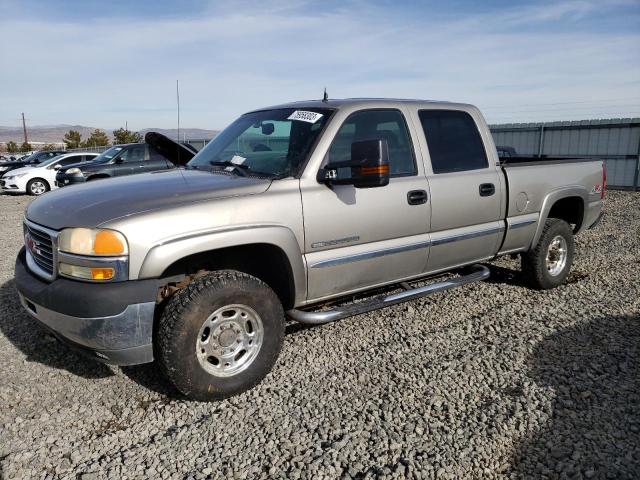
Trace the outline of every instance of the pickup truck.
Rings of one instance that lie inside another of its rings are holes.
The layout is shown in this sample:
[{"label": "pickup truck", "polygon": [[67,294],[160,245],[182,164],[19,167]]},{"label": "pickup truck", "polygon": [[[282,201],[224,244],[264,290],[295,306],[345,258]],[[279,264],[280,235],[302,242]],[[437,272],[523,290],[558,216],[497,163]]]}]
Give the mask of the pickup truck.
[{"label": "pickup truck", "polygon": [[555,288],[566,280],[575,254],[574,235],[596,224],[602,213],[606,179],[602,160],[518,158],[517,163],[500,162],[488,127],[478,109],[466,104],[411,100],[324,100],[283,104],[246,113],[219,134],[183,168],[133,176],[57,190],[30,203],[24,218],[25,245],[16,261],[15,280],[23,307],[60,339],[103,362],[122,366],[156,361],[170,382],[188,398],[211,401],[240,393],[258,384],[275,364],[283,343],[286,319],[317,325],[488,278],[490,270],[482,263],[504,255],[520,255],[523,274],[534,289]]}]

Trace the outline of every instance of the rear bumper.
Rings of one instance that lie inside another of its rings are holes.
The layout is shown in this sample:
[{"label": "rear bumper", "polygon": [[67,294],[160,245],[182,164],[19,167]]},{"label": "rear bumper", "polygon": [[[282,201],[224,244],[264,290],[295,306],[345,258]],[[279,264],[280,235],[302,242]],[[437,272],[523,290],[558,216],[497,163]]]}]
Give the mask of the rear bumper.
[{"label": "rear bumper", "polygon": [[16,260],[15,280],[22,304],[25,310],[58,338],[72,347],[104,363],[119,365],[134,365],[153,361],[153,324],[157,284],[155,280],[132,281],[98,285],[59,278],[49,283],[42,280],[28,270],[23,249]]},{"label": "rear bumper", "polygon": [[602,219],[604,215],[604,211],[602,211],[597,218],[588,228],[588,229],[592,229],[598,226]]}]

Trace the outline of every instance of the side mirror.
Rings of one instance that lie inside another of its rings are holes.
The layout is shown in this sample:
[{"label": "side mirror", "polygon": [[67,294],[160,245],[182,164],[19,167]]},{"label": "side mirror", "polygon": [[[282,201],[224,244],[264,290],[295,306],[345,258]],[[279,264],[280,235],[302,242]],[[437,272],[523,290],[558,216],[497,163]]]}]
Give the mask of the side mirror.
[{"label": "side mirror", "polygon": [[63,167],[59,164],[57,164],[53,166],[53,169],[55,170],[59,170]]},{"label": "side mirror", "polygon": [[[369,188],[385,186],[389,183],[389,158],[387,141],[382,139],[375,139],[356,142],[352,143],[351,148],[351,160],[339,162],[330,163],[320,170],[318,177],[318,181],[332,185],[352,185],[356,188]],[[351,168],[351,173],[350,177],[340,178],[338,174],[338,169]]]},{"label": "side mirror", "polygon": [[119,164],[124,163],[124,161],[122,157],[118,157],[114,159],[113,163],[115,164]]}]

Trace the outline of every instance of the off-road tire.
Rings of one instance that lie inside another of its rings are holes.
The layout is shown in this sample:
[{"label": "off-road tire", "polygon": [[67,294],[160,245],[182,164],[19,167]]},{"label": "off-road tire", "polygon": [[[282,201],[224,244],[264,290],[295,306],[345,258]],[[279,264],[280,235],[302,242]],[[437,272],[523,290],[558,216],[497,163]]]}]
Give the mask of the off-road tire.
[{"label": "off-road tire", "polygon": [[[29,195],[34,196],[38,196],[50,191],[50,186],[47,181],[41,178],[34,178],[29,181],[26,186],[26,190]],[[37,182],[41,183],[44,187],[44,191],[40,193],[35,193],[32,189]]]},{"label": "off-road tire", "polygon": [[[257,278],[241,272],[230,270],[222,270],[200,277],[178,292],[170,299],[159,321],[156,338],[156,357],[166,377],[181,393],[194,400],[207,401],[220,400],[240,393],[254,387],[269,373],[276,361],[282,347],[284,336],[284,313],[282,305],[278,297],[269,286]],[[196,342],[203,323],[213,312],[223,306],[243,303],[253,309],[260,317],[264,331],[262,344],[255,358],[246,369],[230,377],[215,376],[206,371],[200,363],[196,354]]]},{"label": "off-road tire", "polygon": [[[533,288],[542,290],[554,288],[564,283],[568,276],[572,265],[575,251],[575,243],[572,229],[566,221],[555,218],[550,218],[546,220],[542,233],[538,242],[531,250],[522,255],[521,260],[522,273],[527,284]],[[561,236],[566,243],[567,249],[567,253],[566,262],[562,270],[556,275],[551,275],[547,268],[546,259],[550,244],[556,236]]]}]

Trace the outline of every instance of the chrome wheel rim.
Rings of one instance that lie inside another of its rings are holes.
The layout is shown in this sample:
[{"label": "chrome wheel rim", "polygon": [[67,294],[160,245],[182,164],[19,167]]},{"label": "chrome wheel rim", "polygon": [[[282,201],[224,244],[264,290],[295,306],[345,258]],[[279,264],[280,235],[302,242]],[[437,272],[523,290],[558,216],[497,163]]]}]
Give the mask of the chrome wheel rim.
[{"label": "chrome wheel rim", "polygon": [[218,309],[209,316],[204,322],[198,333],[196,344],[196,354],[201,367],[208,373],[217,377],[228,377],[236,375],[247,369],[254,361],[261,347],[264,336],[263,324],[259,315],[251,308],[245,305],[237,304],[231,304]]},{"label": "chrome wheel rim", "polygon": [[31,192],[35,195],[39,195],[43,194],[46,190],[44,183],[40,181],[37,181],[31,184]]},{"label": "chrome wheel rim", "polygon": [[546,266],[550,275],[555,276],[559,275],[563,270],[567,261],[567,244],[565,238],[558,235],[551,240],[546,257]]}]

